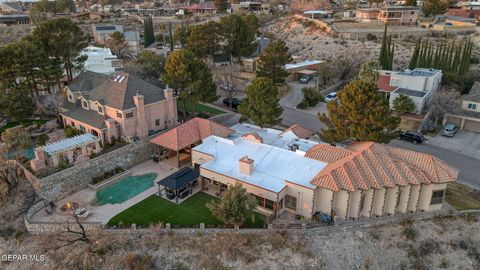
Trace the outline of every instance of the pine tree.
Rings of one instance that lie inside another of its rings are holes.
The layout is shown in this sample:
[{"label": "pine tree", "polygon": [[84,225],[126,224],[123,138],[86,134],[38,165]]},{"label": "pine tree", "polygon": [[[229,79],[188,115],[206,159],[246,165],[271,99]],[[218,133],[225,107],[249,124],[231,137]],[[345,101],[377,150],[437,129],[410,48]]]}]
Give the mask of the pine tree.
[{"label": "pine tree", "polygon": [[383,143],[387,143],[397,136],[397,128],[400,121],[398,117],[392,117],[388,102],[384,97],[379,94],[376,86],[372,83],[359,80],[352,81],[342,90],[338,92],[338,97],[337,102],[329,102],[327,105],[328,114],[319,115],[319,120],[327,124],[328,129],[322,129],[319,134],[320,138],[324,141],[331,143],[337,143],[350,140],[359,141],[373,141]]},{"label": "pine tree", "polygon": [[245,117],[253,121],[257,125],[261,127],[271,127],[276,125],[282,121],[280,117],[283,111],[279,104],[279,99],[278,88],[273,83],[271,79],[264,77],[258,77],[246,88],[246,96],[239,107],[239,112]]},{"label": "pine tree", "polygon": [[155,42],[155,38],[154,31],[153,21],[151,17],[146,17],[144,21],[144,46],[145,48]]},{"label": "pine tree", "polygon": [[389,24],[385,24],[385,27],[382,41],[382,45],[379,58],[379,62],[383,70],[392,70],[393,66],[394,50],[394,46],[392,43],[392,39],[391,35],[387,35],[387,25]]},{"label": "pine tree", "polygon": [[223,13],[227,10],[229,2],[230,1],[224,0],[214,0],[214,4],[216,8],[218,14],[219,13]]},{"label": "pine tree", "polygon": [[223,39],[223,51],[240,60],[242,56],[250,56],[254,52],[256,48],[255,38],[255,29],[250,25],[239,15],[233,14],[234,15],[225,16],[220,19],[220,33]]},{"label": "pine tree", "polygon": [[190,99],[192,107],[192,112],[195,113],[195,104],[198,102],[213,102],[218,99],[217,92],[217,86],[213,80],[212,73],[209,67],[200,59],[195,59],[194,64],[192,75],[193,80],[186,86],[190,91]]},{"label": "pine tree", "polygon": [[285,70],[284,66],[292,61],[292,58],[287,47],[286,47],[284,42],[280,40],[270,43],[265,49],[260,56],[257,66],[257,70],[256,72],[258,77],[267,77],[271,79],[276,84],[284,84],[285,78],[289,73]]},{"label": "pine tree", "polygon": [[192,26],[190,30],[190,33],[187,39],[186,47],[194,53],[197,57],[204,58],[210,55],[213,59],[214,54],[219,50],[219,46],[218,29],[219,28],[218,23],[213,21],[209,21],[208,23]]},{"label": "pine tree", "polygon": [[418,63],[419,55],[420,52],[421,38],[419,38],[416,43],[412,57],[409,65],[409,69],[411,70],[417,67]]}]

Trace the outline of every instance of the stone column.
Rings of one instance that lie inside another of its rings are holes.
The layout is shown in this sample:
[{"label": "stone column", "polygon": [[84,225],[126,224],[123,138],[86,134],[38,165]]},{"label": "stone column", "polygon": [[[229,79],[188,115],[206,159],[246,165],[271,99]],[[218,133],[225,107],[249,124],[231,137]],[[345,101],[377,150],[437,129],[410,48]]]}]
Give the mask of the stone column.
[{"label": "stone column", "polygon": [[431,184],[427,184],[429,185],[422,185],[422,187],[420,193],[418,204],[418,210],[421,211],[425,211],[429,210],[432,194],[432,189],[433,185]]},{"label": "stone column", "polygon": [[82,148],[82,155],[86,156],[88,154],[87,151],[87,146],[86,145],[82,145],[81,150]]},{"label": "stone column", "polygon": [[52,157],[53,164],[56,168],[59,164],[59,157],[57,153],[55,154],[53,154]]},{"label": "stone column", "polygon": [[399,198],[398,199],[399,201],[397,209],[397,212],[404,213],[408,212],[407,211],[408,206],[408,202],[410,195],[410,193],[411,185],[406,185],[408,186],[401,187],[400,190]]},{"label": "stone column", "polygon": [[410,196],[409,198],[407,211],[412,213],[417,211],[417,206],[420,193],[421,185],[413,185],[411,188],[410,192]]},{"label": "stone column", "polygon": [[397,205],[397,201],[398,197],[397,198],[398,190],[398,186],[391,188],[387,188],[387,193],[385,201],[385,207],[384,212],[388,215],[392,215],[395,213],[395,209]]},{"label": "stone column", "polygon": [[348,217],[350,218],[357,219],[359,215],[360,202],[361,198],[361,190],[356,190],[355,192],[351,192],[350,195],[348,210]]},{"label": "stone column", "polygon": [[369,189],[366,191],[363,192],[365,193],[361,196],[364,196],[363,203],[363,205],[360,205],[360,211],[359,216],[364,217],[370,217],[372,207],[374,191],[373,189]]},{"label": "stone column", "polygon": [[100,144],[98,140],[96,140],[95,143],[95,151],[94,149],[95,153],[100,153],[101,149]]},{"label": "stone column", "polygon": [[334,194],[334,198],[333,209],[335,213],[335,217],[339,218],[346,219],[348,203],[348,192],[344,190],[340,190]]},{"label": "stone column", "polygon": [[381,189],[375,190],[374,200],[373,201],[372,216],[383,216],[383,211],[385,200],[385,195],[386,191],[385,188],[382,187]]},{"label": "stone column", "polygon": [[67,153],[67,155],[69,163],[73,163],[74,159],[73,161],[73,150],[68,150]]}]

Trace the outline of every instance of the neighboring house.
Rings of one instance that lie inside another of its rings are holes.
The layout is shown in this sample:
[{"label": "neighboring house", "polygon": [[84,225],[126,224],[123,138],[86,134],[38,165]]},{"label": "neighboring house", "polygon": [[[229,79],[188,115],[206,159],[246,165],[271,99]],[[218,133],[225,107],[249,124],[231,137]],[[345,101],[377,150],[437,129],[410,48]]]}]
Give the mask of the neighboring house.
[{"label": "neighboring house", "polygon": [[419,16],[420,10],[417,6],[387,6],[379,9],[379,13],[378,20],[393,25],[412,25],[416,24]]},{"label": "neighboring house", "polygon": [[92,25],[92,27],[93,39],[95,43],[101,45],[105,45],[105,41],[109,39],[110,39],[110,35],[116,32],[124,33],[123,26],[121,25]]},{"label": "neighboring house", "polygon": [[0,15],[0,26],[1,24],[8,25],[26,24],[30,24],[30,19],[29,15],[25,14],[11,14],[7,15]]},{"label": "neighboring house", "polygon": [[180,7],[184,12],[184,14],[188,14],[186,13],[193,14],[212,14],[216,13],[216,9],[214,3],[212,2],[201,2],[199,3],[195,3],[191,5],[182,7]]},{"label": "neighboring house", "polygon": [[380,76],[376,83],[380,92],[384,93],[389,100],[390,106],[393,109],[394,100],[401,95],[407,96],[411,98],[415,105],[415,113],[422,113],[426,105],[435,92],[437,91],[440,85],[442,77],[442,70],[419,68],[414,68],[416,69],[397,72],[398,71],[380,71]]},{"label": "neighboring house", "polygon": [[256,39],[256,44],[257,44],[255,52],[249,57],[246,57],[242,58],[242,64],[244,71],[253,73],[256,72],[257,61],[258,61],[260,55],[270,42],[270,39],[262,36]]},{"label": "neighboring house", "polygon": [[92,46],[89,46],[83,50],[81,54],[87,55],[88,58],[84,64],[84,69],[90,71],[103,74],[110,75],[114,74],[115,72],[123,70],[122,60],[117,58],[108,48],[104,48]]},{"label": "neighboring house", "polygon": [[3,14],[7,15],[10,14],[19,14],[23,12],[21,5],[19,1],[14,1],[10,2],[6,1],[7,2],[1,2],[0,5],[0,13]]},{"label": "neighboring house", "polygon": [[253,1],[242,1],[244,2],[234,3],[231,4],[231,8],[233,12],[245,12],[259,14],[266,14],[270,13],[270,4],[266,3],[259,2]]},{"label": "neighboring house", "polygon": [[453,114],[449,114],[444,117],[443,124],[452,123],[457,125],[461,129],[480,133],[480,82],[476,81],[472,87],[469,93],[462,98],[461,112]]},{"label": "neighboring house", "polygon": [[297,80],[299,76],[304,75],[312,75],[316,74],[316,69],[317,71],[320,65],[326,61],[314,60],[304,60],[306,61],[301,61],[288,64],[287,63],[284,67],[285,69],[289,74],[286,79],[287,81],[290,80]]},{"label": "neighboring house", "polygon": [[161,86],[156,82],[150,82],[126,73],[112,76],[83,70],[64,90],[68,101],[60,105],[60,114],[65,126],[72,126],[86,132],[98,136],[102,142],[111,142],[111,138],[130,140],[137,138],[143,138],[156,132],[176,126],[177,120],[177,103],[172,90]]},{"label": "neighboring house", "polygon": [[309,10],[303,12],[303,16],[307,17],[308,18],[314,19],[331,18],[333,17],[333,11],[327,10]]},{"label": "neighboring house", "polygon": [[[459,171],[433,156],[371,142],[351,143],[346,149],[296,137],[291,130],[284,132],[240,124],[232,127],[235,133],[226,137],[210,136],[203,139],[201,144],[191,149],[193,166],[199,170],[202,188],[221,194],[230,186],[240,182],[245,189],[257,199],[258,210],[268,215],[277,217],[283,214],[298,215],[309,218],[318,213],[333,214],[336,219],[356,219],[437,210],[441,209],[447,184],[457,179]],[[299,147],[291,147],[296,143]]]},{"label": "neighboring house", "polygon": [[134,30],[130,31],[124,31],[123,25],[92,25],[93,38],[95,43],[101,45],[105,45],[106,42],[114,32],[119,32],[123,34],[126,42],[128,46],[128,51],[134,55],[138,55],[140,53],[143,42],[142,38],[139,31]]},{"label": "neighboring house", "polygon": [[467,1],[459,1],[456,5],[464,9],[473,10],[480,10],[480,1],[478,0],[471,0]]},{"label": "neighboring house", "polygon": [[76,13],[71,15],[72,18],[78,20],[100,20],[105,19],[110,17],[110,15],[105,13],[97,12],[79,12],[81,13]]},{"label": "neighboring house", "polygon": [[221,53],[216,53],[218,54],[214,54],[213,58],[213,62],[215,67],[224,66],[230,65],[231,61],[230,55],[229,54]]},{"label": "neighboring house", "polygon": [[379,16],[380,10],[377,8],[357,8],[355,12],[355,16],[357,19],[369,21],[372,20],[377,20]]}]

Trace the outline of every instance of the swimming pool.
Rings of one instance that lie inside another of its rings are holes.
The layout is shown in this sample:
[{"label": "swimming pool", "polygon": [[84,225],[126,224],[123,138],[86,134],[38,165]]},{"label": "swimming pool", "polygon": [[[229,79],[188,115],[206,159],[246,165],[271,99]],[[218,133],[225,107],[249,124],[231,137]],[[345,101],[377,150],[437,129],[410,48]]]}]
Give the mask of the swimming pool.
[{"label": "swimming pool", "polygon": [[146,190],[154,185],[154,180],[157,176],[156,172],[142,175],[130,176],[108,187],[103,189],[96,192],[96,203],[99,205],[103,205],[108,203],[115,204],[121,203],[137,195]]}]

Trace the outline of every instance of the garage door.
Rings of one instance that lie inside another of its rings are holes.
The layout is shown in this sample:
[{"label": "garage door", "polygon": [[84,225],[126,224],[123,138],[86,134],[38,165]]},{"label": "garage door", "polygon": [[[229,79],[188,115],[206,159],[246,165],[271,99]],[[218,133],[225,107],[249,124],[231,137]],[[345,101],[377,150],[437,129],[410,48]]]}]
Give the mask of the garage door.
[{"label": "garage door", "polygon": [[475,121],[466,119],[464,124],[464,128],[462,129],[470,131],[479,132],[480,134],[480,121]]},{"label": "garage door", "polygon": [[454,116],[448,116],[447,123],[455,124],[456,126],[460,127],[461,125],[462,119]]}]

